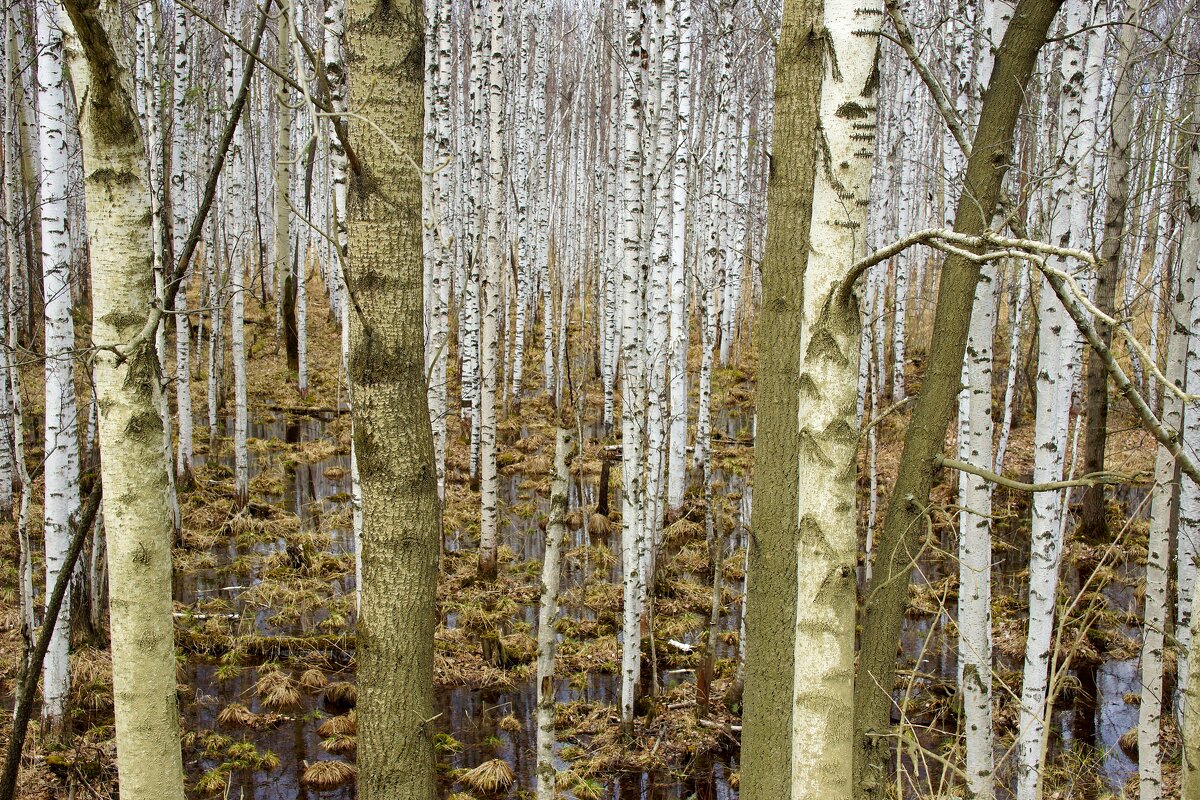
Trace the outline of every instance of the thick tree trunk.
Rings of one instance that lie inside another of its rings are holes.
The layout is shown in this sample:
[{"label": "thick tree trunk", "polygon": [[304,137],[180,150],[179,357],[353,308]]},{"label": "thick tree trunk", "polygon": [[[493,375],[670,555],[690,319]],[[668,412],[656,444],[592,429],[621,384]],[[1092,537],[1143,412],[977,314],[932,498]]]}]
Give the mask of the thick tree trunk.
[{"label": "thick tree trunk", "polygon": [[825,0],[824,25],[830,50],[825,63],[818,132],[818,160],[813,190],[810,253],[803,277],[799,373],[797,377],[800,428],[798,509],[799,531],[794,553],[797,573],[791,771],[793,800],[848,797],[852,794],[857,533],[856,491],[858,430],[856,412],[860,319],[856,295],[840,291],[848,265],[865,255],[866,212],[872,173],[875,125],[876,58],[883,0]]},{"label": "thick tree trunk", "polygon": [[419,2],[379,2],[352,0],[348,9],[347,40],[353,74],[350,105],[373,125],[354,119],[349,127],[365,172],[352,178],[348,201],[350,268],[348,281],[362,313],[351,313],[350,375],[353,394],[354,442],[361,482],[363,511],[362,590],[356,654],[359,665],[358,795],[365,800],[432,800],[435,795],[432,677],[433,636],[439,535],[437,483],[423,366],[421,214],[421,175],[393,150],[393,142],[415,163],[421,163],[423,122],[423,10]]},{"label": "thick tree trunk", "polygon": [[763,298],[757,333],[759,354],[757,434],[755,440],[755,493],[748,558],[747,647],[742,750],[741,796],[746,800],[787,800],[792,797],[794,666],[797,614],[797,543],[799,539],[799,460],[802,444],[799,423],[798,369],[802,356],[803,281],[810,255],[809,241],[817,163],[815,122],[820,112],[826,41],[811,35],[823,22],[823,4],[818,0],[785,3],[782,31],[776,57],[775,122],[767,197],[767,231],[762,273]]},{"label": "thick tree trunk", "polygon": [[[856,791],[863,797],[882,797],[889,783],[886,772],[891,743],[889,732],[897,651],[902,618],[907,603],[909,579],[937,462],[956,403],[979,267],[964,257],[949,256],[943,268],[933,326],[939,335],[932,339],[921,396],[915,404],[887,514],[877,542],[874,569],[860,617],[861,642],[856,709],[855,755]],[[1021,0],[997,53],[995,66],[982,106],[962,194],[955,217],[955,231],[976,235],[986,229],[999,199],[1001,186],[1012,158],[1013,133],[1029,81],[1048,30],[1062,0]]]},{"label": "thick tree trunk", "polygon": [[167,502],[169,464],[165,460],[158,402],[160,383],[153,333],[143,336],[154,295],[150,235],[150,194],[145,172],[145,149],[132,103],[131,80],[121,61],[123,51],[108,32],[121,30],[118,9],[107,2],[101,10],[86,0],[68,0],[66,7],[79,41],[72,36],[71,64],[76,97],[83,100],[79,111],[92,272],[94,379],[100,412],[98,424],[107,536],[114,707],[119,778],[123,797],[180,799],[184,796],[172,613],[171,528]]}]

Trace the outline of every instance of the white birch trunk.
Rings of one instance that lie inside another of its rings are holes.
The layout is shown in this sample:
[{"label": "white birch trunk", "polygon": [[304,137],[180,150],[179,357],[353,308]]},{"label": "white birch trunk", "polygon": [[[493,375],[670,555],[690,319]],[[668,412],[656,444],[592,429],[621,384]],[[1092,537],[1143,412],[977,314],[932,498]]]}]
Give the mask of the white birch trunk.
[{"label": "white birch trunk", "polygon": [[620,158],[624,196],[621,219],[623,247],[621,281],[622,331],[621,337],[622,397],[622,519],[621,556],[623,568],[623,599],[621,685],[621,721],[627,731],[632,730],[634,705],[641,673],[641,644],[644,624],[647,581],[643,555],[647,548],[643,448],[646,393],[643,346],[645,307],[645,249],[643,239],[643,121],[644,51],[642,40],[644,9],[639,0],[626,0],[624,9],[625,31],[625,75],[621,97],[622,140]]},{"label": "white birch trunk", "polygon": [[804,275],[799,376],[800,447],[798,473],[797,605],[794,651],[791,781],[794,798],[843,797],[853,795],[855,590],[857,553],[856,462],[858,440],[856,411],[859,316],[856,296],[838,296],[847,266],[865,255],[867,207],[873,169],[876,114],[874,72],[883,4],[875,0],[825,0],[824,21],[830,44],[821,91],[818,159],[813,197],[810,253]]},{"label": "white birch trunk", "polygon": [[[963,695],[967,788],[970,797],[990,799],[994,795],[991,699],[992,668],[991,601],[991,486],[978,476],[963,472],[959,476],[960,531],[959,572],[959,681]],[[984,266],[976,290],[967,343],[964,390],[959,397],[958,459],[986,470],[992,467],[993,422],[992,417],[992,351],[997,299],[995,265]]]},{"label": "white birch trunk", "polygon": [[568,462],[571,434],[567,428],[559,427],[556,433],[554,467],[542,573],[542,588],[538,622],[536,741],[537,753],[537,768],[536,787],[538,800],[555,800],[556,771],[554,766],[555,724],[556,699],[555,694],[554,659],[558,633],[554,626],[558,616],[558,596],[561,573],[561,555],[566,536],[565,516],[567,511],[569,482]]},{"label": "white birch trunk", "polygon": [[[174,42],[170,196],[171,200],[173,257],[177,260],[182,251],[190,223],[187,198],[191,183],[186,172],[185,154],[194,148],[193,133],[187,130],[187,92],[190,74],[190,13],[180,5],[176,4],[174,18]],[[185,275],[175,299],[176,360],[175,365],[176,410],[179,433],[179,445],[176,455],[176,475],[185,481],[192,468],[194,434],[190,377],[191,372],[190,319],[186,312],[187,306],[186,286],[191,267]]]},{"label": "white birch trunk", "polygon": [[[115,728],[118,772],[122,796],[137,798],[179,798],[184,796],[171,596],[171,532],[166,499],[170,466],[164,456],[157,397],[160,387],[153,339],[130,344],[146,326],[154,293],[150,236],[150,195],[145,173],[146,155],[132,103],[132,85],[108,30],[120,31],[119,9],[107,2],[101,11],[83,0],[66,0],[72,22],[85,38],[80,42],[71,37],[69,54],[76,98],[80,98],[79,121],[82,142],[93,298],[94,379],[100,416],[99,434],[108,555]],[[123,359],[113,351],[124,347]]]},{"label": "white birch trunk", "polygon": [[[245,175],[246,125],[239,125],[232,143],[225,170],[226,205],[228,217],[229,286],[231,357],[234,376],[234,449],[235,499],[239,508],[244,507],[249,498],[247,378],[247,359],[244,328],[245,314],[246,273],[245,254],[250,241],[250,230],[245,209],[246,205]],[[226,109],[231,107],[242,78],[242,55],[226,44]],[[235,0],[225,0],[226,29],[237,30],[240,16]]]},{"label": "white birch trunk", "polygon": [[[38,108],[41,173],[41,258],[45,312],[45,395],[44,516],[46,599],[61,570],[69,544],[71,519],[79,507],[79,456],[74,371],[74,333],[70,278],[70,248],[67,205],[68,175],[67,115],[63,66],[63,39],[55,6],[44,0],[36,6],[38,55]],[[69,686],[70,600],[73,592],[69,590],[63,601],[43,666],[43,719],[55,732],[61,727]]]},{"label": "white birch trunk", "polygon": [[669,283],[670,295],[670,430],[667,495],[669,508],[677,509],[682,505],[687,475],[688,360],[689,329],[688,298],[685,253],[687,239],[688,181],[691,156],[691,115],[692,23],[691,0],[677,0],[674,15],[667,19],[677,21],[673,34],[678,37],[677,53],[676,110],[677,141],[671,181],[671,241]]},{"label": "white birch trunk", "polygon": [[497,411],[496,407],[500,360],[500,317],[502,310],[500,295],[506,254],[503,240],[502,221],[505,193],[503,138],[503,103],[505,84],[503,52],[504,10],[502,0],[489,0],[490,51],[488,58],[488,89],[487,112],[488,125],[487,198],[485,248],[481,278],[482,332],[481,342],[480,465],[481,514],[479,570],[482,576],[495,576],[498,539]]},{"label": "white birch trunk", "polygon": [[[1138,740],[1139,800],[1159,800],[1163,795],[1161,727],[1163,702],[1163,660],[1168,608],[1167,599],[1171,528],[1176,509],[1178,483],[1175,459],[1161,445],[1157,451],[1151,502],[1141,660],[1141,701],[1139,705]],[[1184,201],[1185,210],[1178,266],[1178,287],[1168,311],[1168,343],[1165,376],[1174,389],[1181,390],[1188,387],[1190,341],[1198,337],[1193,323],[1198,315],[1197,282],[1200,277],[1200,195],[1200,139],[1193,129],[1187,143],[1189,159]],[[1163,391],[1161,421],[1167,429],[1186,433],[1184,405],[1172,391]],[[1184,544],[1185,521],[1181,502],[1177,533],[1180,542],[1179,563],[1194,559],[1194,550]],[[1193,81],[1192,114],[1200,111],[1200,83]],[[1186,667],[1182,672],[1181,685],[1187,686]],[[1186,410],[1196,416],[1196,403]],[[1180,643],[1184,649],[1190,645],[1190,638]],[[1182,484],[1195,488],[1190,480],[1184,479]],[[1190,617],[1192,608],[1185,609]]]}]

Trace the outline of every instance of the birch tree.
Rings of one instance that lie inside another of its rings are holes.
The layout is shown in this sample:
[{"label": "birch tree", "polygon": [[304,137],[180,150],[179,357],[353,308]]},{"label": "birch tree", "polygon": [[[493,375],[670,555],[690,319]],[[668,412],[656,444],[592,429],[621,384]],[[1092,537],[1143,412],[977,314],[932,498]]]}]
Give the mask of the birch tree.
[{"label": "birch tree", "polygon": [[[190,75],[190,40],[189,13],[180,4],[176,4],[174,13],[173,78],[170,178],[171,236],[173,261],[178,259],[183,249],[191,219],[188,210],[189,185],[185,154],[192,151],[187,121],[187,92]],[[177,453],[176,476],[186,482],[191,472],[194,435],[191,388],[191,325],[187,310],[187,272],[180,278],[181,286],[175,297],[176,362],[174,372],[179,442]]]},{"label": "birch tree", "polygon": [[[245,211],[245,126],[238,126],[225,169],[226,183],[227,235],[229,239],[229,289],[231,358],[234,375],[234,450],[235,500],[240,509],[249,501],[247,377],[247,359],[245,339],[245,257],[250,233]],[[226,64],[225,99],[226,110],[232,108],[236,91],[242,80],[241,56],[226,44],[225,60]],[[225,18],[228,29],[238,29],[239,14],[235,0],[225,0]]]},{"label": "birch tree", "polygon": [[[1139,797],[1143,800],[1159,800],[1163,795],[1162,754],[1163,664],[1168,607],[1167,594],[1170,559],[1170,536],[1173,518],[1182,527],[1184,518],[1176,517],[1180,480],[1175,458],[1166,447],[1157,448],[1151,500],[1149,540],[1147,547],[1146,580],[1141,656],[1141,691],[1138,720]],[[1187,388],[1189,343],[1196,335],[1194,326],[1197,283],[1200,278],[1200,230],[1193,215],[1200,206],[1200,142],[1192,121],[1186,146],[1188,155],[1184,201],[1185,211],[1177,271],[1178,289],[1174,292],[1168,312],[1167,348],[1165,376],[1169,384],[1162,400],[1161,422],[1169,431],[1184,431],[1184,405],[1177,393]],[[1200,111],[1200,82],[1192,80],[1193,115]],[[1195,556],[1181,549],[1180,558]]]},{"label": "birch tree", "polygon": [[556,694],[555,690],[554,661],[558,633],[555,626],[558,615],[558,597],[561,572],[561,555],[566,536],[565,516],[567,512],[569,480],[568,462],[571,445],[571,434],[561,421],[556,431],[550,515],[547,526],[545,554],[543,560],[541,598],[539,608],[537,668],[537,774],[536,783],[538,800],[554,800],[556,796],[556,771],[554,764]]},{"label": "birch tree", "polygon": [[621,720],[626,732],[632,731],[634,705],[641,676],[641,646],[646,610],[648,543],[645,518],[645,489],[643,432],[645,428],[645,375],[643,355],[645,304],[645,252],[643,238],[643,137],[644,111],[643,98],[645,51],[643,43],[644,8],[637,0],[626,0],[624,11],[624,40],[625,76],[621,96],[621,179],[625,197],[621,215],[622,241],[621,267],[622,467],[622,516],[621,559],[623,570],[623,599],[621,685]]},{"label": "birch tree", "polygon": [[[874,156],[876,64],[883,4],[851,0],[826,0],[823,15],[829,46],[821,89],[816,171],[812,197],[811,250],[803,277],[799,376],[799,536],[796,542],[797,587],[791,771],[793,799],[851,795],[853,791],[853,736],[857,538],[857,399],[859,312],[857,299],[844,285],[848,266],[865,255],[867,208]],[[788,123],[781,114],[776,130],[781,137]]]},{"label": "birch tree", "polygon": [[[1063,498],[1059,492],[1039,492],[1033,496],[1029,593],[1029,621],[1022,688],[1017,758],[1018,800],[1034,800],[1038,795],[1044,757],[1053,633],[1062,547]],[[1038,361],[1033,483],[1049,483],[1062,479],[1067,455],[1067,440],[1073,384],[1072,365],[1079,335],[1049,282],[1042,282],[1039,300]],[[1067,246],[1081,246],[1076,218],[1086,198],[1079,192],[1082,102],[1084,82],[1085,37],[1081,34],[1066,39],[1059,63],[1062,85],[1059,107],[1058,147],[1061,160],[1051,182],[1052,206],[1049,234],[1051,241]],[[1066,0],[1063,25],[1075,32],[1086,24],[1086,6],[1077,0]],[[1055,264],[1060,270],[1068,267],[1064,258],[1058,257]]]},{"label": "birch tree", "polygon": [[479,418],[481,511],[479,573],[484,578],[495,578],[498,541],[499,511],[497,457],[497,392],[500,364],[500,290],[506,251],[503,240],[502,218],[505,194],[503,123],[503,101],[505,89],[504,61],[502,48],[504,29],[504,9],[502,0],[488,0],[490,39],[487,93],[488,147],[486,181],[487,190],[486,223],[480,290],[482,322],[480,370],[481,381]]},{"label": "birch tree", "polygon": [[[36,5],[38,57],[38,110],[42,192],[41,212],[42,276],[45,307],[45,501],[44,508],[45,566],[47,597],[61,569],[70,538],[70,522],[80,503],[78,483],[80,472],[74,375],[74,331],[72,310],[67,193],[68,182],[67,103],[64,90],[63,39],[54,5],[44,0]],[[68,592],[61,607],[43,669],[43,719],[53,732],[61,727],[69,685],[69,644],[72,592]]]},{"label": "birch tree", "polygon": [[132,82],[124,61],[119,10],[114,4],[66,0],[66,10],[74,30],[69,53],[82,141],[89,241],[91,246],[93,376],[100,411],[98,425],[107,538],[114,710],[118,773],[123,796],[142,798],[182,798],[184,793],[172,618],[171,528],[167,502],[169,464],[164,457],[162,423],[156,400],[160,387],[153,329],[162,319],[151,311],[155,294],[151,261],[149,187],[145,173],[146,155],[132,98]]}]

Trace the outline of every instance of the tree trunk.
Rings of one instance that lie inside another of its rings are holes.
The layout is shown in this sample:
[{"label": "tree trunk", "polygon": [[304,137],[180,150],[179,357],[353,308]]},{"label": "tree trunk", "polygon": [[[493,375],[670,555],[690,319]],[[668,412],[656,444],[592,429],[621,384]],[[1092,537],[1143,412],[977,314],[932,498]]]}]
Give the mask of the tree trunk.
[{"label": "tree trunk", "polygon": [[486,179],[487,193],[485,247],[480,286],[482,312],[480,413],[479,417],[481,516],[478,572],[482,578],[491,579],[496,577],[499,515],[499,487],[497,463],[497,388],[499,384],[500,350],[501,285],[505,255],[502,220],[506,181],[504,166],[503,112],[505,85],[503,48],[504,9],[502,0],[489,0],[490,53],[488,59],[487,114],[489,133]]},{"label": "tree trunk", "polygon": [[645,623],[647,584],[644,453],[646,387],[644,363],[645,282],[646,278],[643,213],[643,161],[646,156],[642,134],[644,119],[643,94],[646,52],[643,44],[644,6],[637,0],[625,0],[625,77],[621,98],[621,162],[623,186],[621,284],[622,324],[621,344],[622,392],[622,513],[621,558],[623,570],[623,599],[621,689],[621,721],[626,733],[632,733],[634,705],[641,676],[641,645]]},{"label": "tree trunk", "polygon": [[565,517],[568,503],[568,462],[571,434],[569,429],[560,426],[557,431],[554,460],[554,474],[551,490],[551,503],[542,573],[542,592],[539,610],[537,670],[537,800],[554,800],[556,772],[554,765],[555,721],[554,658],[558,634],[554,626],[558,616],[558,596],[561,571],[561,555],[566,535]]},{"label": "tree trunk", "polygon": [[[1170,557],[1170,535],[1175,516],[1180,477],[1175,459],[1166,448],[1159,446],[1157,453],[1151,502],[1141,658],[1141,700],[1139,706],[1138,738],[1139,794],[1141,800],[1157,800],[1162,797],[1161,734],[1164,683],[1163,678],[1164,643],[1168,617],[1167,589]],[[1193,122],[1186,145],[1189,157],[1184,202],[1183,226],[1177,272],[1178,286],[1168,310],[1168,341],[1165,377],[1176,390],[1186,389],[1189,340],[1196,335],[1192,325],[1200,269],[1200,226],[1193,215],[1200,207],[1200,138],[1195,129],[1195,114],[1200,112],[1200,81],[1192,80],[1191,85]],[[1182,401],[1172,391],[1164,391],[1161,416],[1162,426],[1173,431],[1183,431],[1184,409]]]},{"label": "tree trunk", "polygon": [[813,190],[810,253],[803,275],[799,372],[795,384],[799,392],[799,532],[794,551],[797,575],[791,773],[793,800],[851,796],[853,781],[854,662],[857,544],[856,477],[858,434],[856,412],[860,319],[856,295],[840,291],[846,268],[866,251],[866,215],[874,155],[876,59],[883,1],[825,0],[824,21],[830,51],[825,63],[818,132],[818,160]]},{"label": "tree trunk", "polygon": [[[70,541],[70,519],[79,507],[79,457],[74,366],[74,332],[70,278],[71,255],[68,228],[68,185],[67,110],[64,90],[62,33],[56,17],[56,6],[46,1],[36,4],[38,52],[38,117],[40,126],[42,267],[45,317],[45,487],[44,520],[46,595],[54,584]],[[44,665],[42,716],[51,733],[60,733],[69,686],[69,645],[72,591],[64,601]]]},{"label": "tree trunk", "polygon": [[799,459],[802,445],[799,424],[798,367],[802,359],[801,332],[805,272],[810,256],[809,242],[817,164],[815,125],[820,111],[826,42],[810,34],[822,25],[823,4],[817,0],[786,3],[776,60],[775,120],[767,195],[767,235],[762,270],[763,297],[757,333],[759,360],[755,449],[755,494],[749,547],[746,622],[746,654],[741,795],[746,800],[789,800],[792,796],[792,753],[797,582],[797,543],[799,539]]},{"label": "tree trunk", "polygon": [[[239,126],[230,153],[226,172],[227,210],[230,220],[229,274],[231,359],[234,375],[234,445],[235,501],[238,508],[244,508],[249,498],[247,378],[247,359],[245,339],[245,259],[249,238],[249,227],[245,209],[245,126]],[[242,55],[226,44],[226,109],[231,108],[243,75]],[[225,0],[225,16],[227,28],[237,30],[239,16],[235,1]]]},{"label": "tree trunk", "polygon": [[[360,475],[363,507],[362,591],[356,655],[359,663],[359,797],[368,800],[433,800],[435,793],[433,734],[432,660],[439,533],[436,473],[423,367],[421,213],[421,176],[408,162],[421,163],[423,123],[423,13],[421,4],[353,0],[348,6],[348,60],[355,70],[349,105],[360,113],[349,126],[365,171],[352,179],[348,201],[349,249],[353,262],[347,280],[362,312],[351,314],[350,366],[355,450]],[[393,142],[409,157],[398,159]]]},{"label": "tree trunk", "polygon": [[145,150],[131,99],[129,75],[120,62],[122,52],[108,31],[121,31],[118,8],[106,3],[101,11],[85,0],[68,0],[66,7],[79,41],[72,36],[71,64],[76,97],[83,99],[79,114],[85,173],[85,189],[92,272],[94,378],[100,414],[98,426],[107,535],[114,707],[119,778],[123,797],[176,799],[184,797],[172,611],[171,530],[167,504],[168,474],[157,402],[160,386],[153,334],[143,337],[154,293],[151,257],[149,188],[145,173]]},{"label": "tree trunk", "polygon": [[[173,263],[179,259],[189,229],[188,197],[189,185],[184,155],[192,150],[190,139],[196,133],[187,131],[187,84],[190,68],[190,35],[188,29],[189,13],[180,5],[176,5],[174,20],[174,73],[171,140],[171,175],[169,183],[172,220],[171,234]],[[179,434],[176,469],[176,477],[183,482],[189,480],[192,467],[194,430],[193,425],[190,360],[191,356],[191,330],[187,307],[186,285],[187,277],[185,272],[175,299],[176,360],[174,373]]]}]

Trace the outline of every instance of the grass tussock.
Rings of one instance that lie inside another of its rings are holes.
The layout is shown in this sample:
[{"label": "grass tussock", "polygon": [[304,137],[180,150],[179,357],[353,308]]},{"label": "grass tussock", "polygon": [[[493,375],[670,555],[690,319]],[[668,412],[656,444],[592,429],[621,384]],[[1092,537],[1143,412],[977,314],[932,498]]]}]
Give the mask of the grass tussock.
[{"label": "grass tussock", "polygon": [[506,791],[515,783],[515,775],[511,767],[501,759],[492,759],[484,762],[462,775],[461,780],[476,791],[486,794],[495,794]]},{"label": "grass tussock", "polygon": [[337,755],[351,755],[356,753],[357,745],[357,736],[348,734],[335,734],[335,735],[325,738],[320,742],[320,746],[329,753]]},{"label": "grass tussock", "polygon": [[317,729],[317,733],[323,738],[329,738],[338,735],[355,735],[357,731],[356,714],[352,709],[348,714],[335,716],[326,719]]},{"label": "grass tussock", "polygon": [[337,681],[328,684],[325,688],[324,695],[326,702],[336,706],[351,707],[357,705],[358,693],[357,688],[355,684],[343,681]]},{"label": "grass tussock", "polygon": [[327,760],[321,760],[307,765],[301,779],[302,784],[321,791],[334,789],[354,781],[357,775],[356,766],[343,761]]},{"label": "grass tussock", "polygon": [[221,725],[227,727],[251,727],[258,717],[243,704],[235,702],[227,706],[220,711],[217,716],[217,722]]}]

